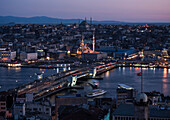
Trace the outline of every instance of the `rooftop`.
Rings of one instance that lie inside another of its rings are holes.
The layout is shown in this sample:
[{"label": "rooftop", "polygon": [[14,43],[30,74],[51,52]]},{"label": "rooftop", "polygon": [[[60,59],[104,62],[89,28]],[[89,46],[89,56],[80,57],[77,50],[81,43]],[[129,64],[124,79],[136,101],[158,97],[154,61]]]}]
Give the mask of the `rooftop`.
[{"label": "rooftop", "polygon": [[[128,116],[134,116],[134,112],[135,108],[133,104],[120,104],[120,105],[113,113],[113,115]],[[149,108],[149,113],[150,111],[149,116],[152,117],[167,118],[170,118],[170,110],[161,110],[157,107],[150,105]]]}]

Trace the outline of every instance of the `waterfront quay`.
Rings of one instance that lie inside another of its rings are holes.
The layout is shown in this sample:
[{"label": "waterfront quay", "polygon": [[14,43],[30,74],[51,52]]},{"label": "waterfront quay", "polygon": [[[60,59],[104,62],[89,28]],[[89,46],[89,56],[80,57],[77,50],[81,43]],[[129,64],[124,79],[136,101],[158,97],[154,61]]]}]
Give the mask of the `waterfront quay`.
[{"label": "waterfront quay", "polygon": [[61,61],[60,59],[60,62],[54,61],[44,61],[34,60],[36,61],[21,62],[16,61],[18,62],[1,62],[0,65],[2,67],[16,67],[31,68],[37,68],[48,69],[59,68],[63,68],[74,67],[78,64],[73,62]]},{"label": "waterfront quay", "polygon": [[[88,62],[86,61],[82,61],[84,62],[82,65],[82,62],[74,62],[64,61],[64,60],[59,62],[55,61],[51,61],[45,60],[47,61],[43,61],[35,60],[37,61],[21,62],[12,63],[10,62],[1,62],[0,65],[2,67],[16,67],[29,68],[33,68],[50,69],[63,68],[63,69],[65,68],[70,69],[70,67],[77,68],[75,67],[80,67],[80,64],[82,67],[84,63],[85,66],[88,66]],[[123,67],[147,67],[151,68],[149,67],[158,68],[170,68],[170,61],[166,59],[164,60],[152,60],[152,59],[149,61],[144,60],[146,61],[144,61],[135,59],[129,60],[128,59],[122,60],[121,59],[117,60],[108,59],[106,60],[102,60],[101,63],[103,62],[104,63],[110,61],[116,61],[118,65],[118,66]],[[94,61],[95,64],[99,62],[98,61]]]},{"label": "waterfront quay", "polygon": [[123,67],[136,67],[151,68],[170,68],[170,61],[148,61],[134,60],[129,61],[125,60],[119,60],[118,62],[118,66]]}]

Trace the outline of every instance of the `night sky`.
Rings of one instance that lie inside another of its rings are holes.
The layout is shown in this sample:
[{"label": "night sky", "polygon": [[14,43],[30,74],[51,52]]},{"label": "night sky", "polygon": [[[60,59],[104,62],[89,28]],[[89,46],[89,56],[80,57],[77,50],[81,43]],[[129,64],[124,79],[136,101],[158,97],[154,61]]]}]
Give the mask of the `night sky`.
[{"label": "night sky", "polygon": [[45,16],[57,18],[82,18],[82,19],[86,17],[89,19],[91,17],[96,20],[113,20],[117,21],[134,22],[170,22],[170,0],[0,0],[0,16],[11,16],[28,17],[41,16]]}]

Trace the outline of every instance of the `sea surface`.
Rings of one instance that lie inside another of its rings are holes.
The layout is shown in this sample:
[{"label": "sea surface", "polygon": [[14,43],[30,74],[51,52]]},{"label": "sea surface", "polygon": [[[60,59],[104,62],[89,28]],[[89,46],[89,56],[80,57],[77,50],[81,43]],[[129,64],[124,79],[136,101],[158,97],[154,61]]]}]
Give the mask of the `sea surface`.
[{"label": "sea surface", "polygon": [[[111,96],[115,97],[116,95],[116,89],[118,84],[125,84],[134,88],[138,90],[139,93],[141,90],[141,76],[137,76],[137,73],[141,72],[141,70],[140,68],[128,67],[119,67],[119,68],[109,71],[99,76],[104,78],[102,79],[104,80],[100,80],[100,88],[106,90],[107,92],[105,96]],[[142,69],[143,77],[143,91],[145,92],[158,91],[165,94],[166,95],[170,95],[170,69],[164,68],[144,68]]]},{"label": "sea surface", "polygon": [[[100,86],[99,84],[99,88],[106,90],[108,92],[103,96],[108,97],[115,97],[116,95],[116,89],[118,84],[125,84],[130,86],[140,91],[141,83],[141,77],[136,75],[142,70],[140,68],[126,67],[121,67],[117,68],[102,74],[97,77],[102,77],[103,79],[104,80],[99,80]],[[55,74],[58,72],[57,69],[49,69],[29,68],[14,68],[0,67],[0,87],[1,85],[0,91],[6,90],[17,87],[17,86],[28,83],[33,81],[38,78],[37,77],[36,73],[43,73],[44,76]],[[149,92],[150,91],[158,91],[163,93],[166,95],[170,95],[170,69],[164,68],[143,68],[143,91]],[[91,89],[87,83],[85,89],[91,90]],[[62,69],[59,70],[62,71]]]},{"label": "sea surface", "polygon": [[43,74],[43,77],[49,76],[50,75],[57,74],[57,72],[60,72],[64,70],[61,67],[59,70],[55,69],[48,69],[32,68],[24,68],[16,67],[18,68],[6,67],[0,67],[0,91],[2,91],[14,88],[20,85],[28,83],[38,79],[37,74]]}]

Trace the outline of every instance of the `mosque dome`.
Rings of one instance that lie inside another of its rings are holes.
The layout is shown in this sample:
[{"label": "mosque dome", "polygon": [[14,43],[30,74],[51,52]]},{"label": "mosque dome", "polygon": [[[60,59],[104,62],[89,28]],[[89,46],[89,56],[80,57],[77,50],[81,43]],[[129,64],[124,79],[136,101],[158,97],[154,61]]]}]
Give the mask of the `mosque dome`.
[{"label": "mosque dome", "polygon": [[85,29],[89,28],[90,26],[86,20],[82,21],[79,25],[80,28]]},{"label": "mosque dome", "polygon": [[147,95],[144,93],[138,93],[136,98],[136,102],[139,103],[147,103],[148,99]]}]

